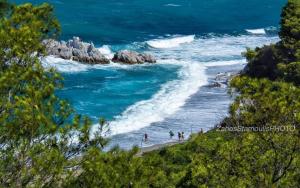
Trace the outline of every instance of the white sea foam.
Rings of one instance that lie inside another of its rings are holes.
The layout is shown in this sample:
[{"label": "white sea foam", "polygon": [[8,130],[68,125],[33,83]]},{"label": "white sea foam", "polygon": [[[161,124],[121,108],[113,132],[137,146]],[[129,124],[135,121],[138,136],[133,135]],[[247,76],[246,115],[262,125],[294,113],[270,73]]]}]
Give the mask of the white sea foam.
[{"label": "white sea foam", "polygon": [[97,49],[107,58],[110,59],[112,59],[114,55],[109,46],[108,45],[104,45],[101,47]]},{"label": "white sea foam", "polygon": [[278,36],[271,37],[263,35],[250,35],[232,36],[227,35],[223,36],[213,36],[202,38],[198,38],[193,42],[187,45],[183,45],[179,47],[161,50],[159,49],[154,49],[150,52],[155,53],[155,56],[164,59],[181,59],[187,61],[212,62],[210,61],[225,61],[237,59],[241,59],[241,53],[245,51],[247,47],[254,48],[258,46],[262,46],[265,44],[275,43],[279,40]]},{"label": "white sea foam", "polygon": [[245,64],[246,62],[246,60],[244,59],[240,59],[238,60],[221,61],[216,61],[204,63],[205,66],[208,67],[224,66],[234,65],[239,64]]},{"label": "white sea foam", "polygon": [[143,64],[129,65],[111,62],[110,64],[104,64],[106,65],[101,64],[93,65],[86,64],[70,60],[67,60],[52,56],[48,56],[41,59],[41,60],[43,67],[48,68],[54,68],[58,71],[64,73],[75,73],[82,72],[94,69],[132,69],[136,67],[146,66],[150,66],[150,64]]},{"label": "white sea foam", "polygon": [[274,32],[278,31],[279,28],[272,26],[268,26],[270,27],[266,27],[265,29],[268,33],[268,31]]},{"label": "white sea foam", "polygon": [[166,4],[163,6],[172,7],[178,7],[182,6],[178,4],[174,4],[170,3],[171,4]]},{"label": "white sea foam", "polygon": [[86,71],[88,70],[90,65],[88,65],[80,63],[70,60],[66,60],[52,56],[48,56],[42,59],[42,65],[46,68],[55,68],[57,71],[62,72],[79,72]]},{"label": "white sea foam", "polygon": [[165,48],[172,48],[180,46],[182,44],[186,43],[190,43],[194,41],[195,39],[195,35],[188,35],[190,36],[185,36],[169,38],[165,39],[157,39],[145,42],[148,44],[148,45],[154,48],[164,49]]},{"label": "white sea foam", "polygon": [[258,35],[262,35],[266,34],[266,33],[265,29],[246,29],[247,32],[253,34]]},{"label": "white sea foam", "polygon": [[110,127],[112,135],[124,133],[133,131],[138,130],[151,124],[152,123],[162,121],[167,117],[173,114],[182,107],[187,99],[198,91],[199,87],[207,83],[207,78],[205,74],[205,67],[199,63],[195,62],[188,62],[173,60],[165,60],[158,63],[165,64],[176,64],[182,66],[179,71],[177,80],[170,81],[163,85],[162,85],[160,90],[148,100],[140,101],[133,105],[128,107],[121,115],[116,117],[114,121],[110,122]]}]

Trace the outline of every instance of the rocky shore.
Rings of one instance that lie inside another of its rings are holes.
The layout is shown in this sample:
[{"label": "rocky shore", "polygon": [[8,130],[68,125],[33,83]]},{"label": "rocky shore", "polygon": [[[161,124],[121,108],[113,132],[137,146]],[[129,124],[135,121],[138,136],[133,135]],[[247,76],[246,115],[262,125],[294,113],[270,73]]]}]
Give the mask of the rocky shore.
[{"label": "rocky shore", "polygon": [[212,83],[207,86],[210,87],[222,87],[224,88],[228,86],[230,81],[231,81],[231,79],[239,74],[238,72],[220,72],[214,77],[216,78],[214,78]]},{"label": "rocky shore", "polygon": [[108,64],[112,61],[116,63],[129,64],[155,63],[156,61],[155,57],[150,54],[144,53],[139,53],[134,51],[124,50],[117,52],[112,59],[109,59],[96,48],[93,43],[88,43],[84,42],[78,37],[72,37],[74,38],[66,42],[64,41],[58,41],[51,39],[47,39],[42,42],[46,49],[47,54],[64,59],[69,60],[77,61],[82,63],[91,64]]}]

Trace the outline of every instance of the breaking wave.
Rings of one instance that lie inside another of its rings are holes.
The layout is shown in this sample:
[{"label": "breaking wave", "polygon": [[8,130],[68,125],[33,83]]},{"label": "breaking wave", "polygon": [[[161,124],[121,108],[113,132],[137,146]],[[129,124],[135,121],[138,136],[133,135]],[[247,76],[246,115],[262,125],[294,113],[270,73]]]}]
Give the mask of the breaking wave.
[{"label": "breaking wave", "polygon": [[266,30],[262,28],[263,29],[246,29],[247,32],[251,34],[259,35],[263,35],[266,34]]},{"label": "breaking wave", "polygon": [[180,46],[182,44],[186,43],[190,43],[194,41],[195,39],[195,35],[188,35],[190,36],[185,36],[169,38],[165,39],[157,39],[145,42],[150,46],[150,47],[162,49],[165,48],[172,48]]},{"label": "breaking wave", "polygon": [[205,73],[205,67],[197,62],[188,62],[172,60],[167,60],[159,62],[165,64],[174,64],[182,66],[178,73],[178,79],[170,81],[163,85],[162,85],[160,90],[148,100],[140,101],[133,105],[128,107],[121,115],[116,117],[114,121],[110,122],[110,127],[112,135],[119,134],[141,129],[142,128],[148,126],[152,123],[162,121],[167,117],[174,113],[182,107],[187,99],[198,91],[199,87],[205,85],[207,82],[207,77]]}]

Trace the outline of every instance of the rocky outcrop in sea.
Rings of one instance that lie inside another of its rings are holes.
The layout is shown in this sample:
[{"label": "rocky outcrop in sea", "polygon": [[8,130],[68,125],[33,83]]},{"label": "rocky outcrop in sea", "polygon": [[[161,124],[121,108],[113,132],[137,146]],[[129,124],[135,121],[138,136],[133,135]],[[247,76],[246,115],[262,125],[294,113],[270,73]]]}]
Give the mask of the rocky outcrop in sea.
[{"label": "rocky outcrop in sea", "polygon": [[118,62],[126,64],[134,64],[151,63],[155,63],[156,61],[155,57],[149,54],[145,53],[140,53],[133,51],[126,50],[122,50],[122,51],[117,52],[114,56],[112,60],[114,62]]},{"label": "rocky outcrop in sea", "polygon": [[[75,37],[67,42],[63,41],[58,41],[51,39],[47,39],[42,42],[46,49],[47,54],[58,57],[64,59],[76,61],[83,63],[92,64],[109,64],[110,60],[104,55],[95,47],[93,43],[88,43],[81,41],[79,37]],[[112,61],[117,63],[128,64],[156,63],[155,57],[149,54],[126,50],[123,50],[116,53],[113,58]]]},{"label": "rocky outcrop in sea", "polygon": [[43,43],[45,45],[46,49],[48,55],[51,55],[59,57],[63,59],[70,59],[72,60],[90,64],[107,64],[110,62],[109,59],[104,56],[99,50],[94,47],[93,43],[89,43],[83,42],[77,37],[73,37],[73,39],[68,41],[69,42],[61,41],[57,41],[52,39],[44,40]]}]

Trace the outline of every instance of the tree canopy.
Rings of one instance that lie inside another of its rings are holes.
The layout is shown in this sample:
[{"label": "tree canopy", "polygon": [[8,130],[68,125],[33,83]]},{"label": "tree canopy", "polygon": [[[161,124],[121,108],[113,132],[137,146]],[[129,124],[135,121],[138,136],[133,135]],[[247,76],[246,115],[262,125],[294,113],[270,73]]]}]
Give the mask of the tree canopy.
[{"label": "tree canopy", "polygon": [[11,9],[6,11],[0,21],[0,140],[0,185],[6,187],[27,187],[33,185],[37,187],[51,187],[61,184],[62,180],[76,172],[68,170],[77,167],[81,160],[74,160],[73,158],[93,147],[100,148],[105,143],[103,138],[97,134],[93,137],[90,133],[90,127],[91,123],[89,119],[75,114],[69,104],[55,96],[55,90],[62,87],[62,77],[53,69],[44,69],[40,63],[40,59],[45,53],[44,48],[41,43],[44,38],[55,37],[59,34],[60,28],[57,20],[53,14],[53,7],[47,4],[43,4],[39,6],[34,6],[30,3],[17,6],[11,6]]},{"label": "tree canopy", "polygon": [[279,34],[281,40],[277,44],[273,44],[252,50],[253,49],[247,49],[247,52],[244,54],[249,62],[244,71],[244,74],[253,77],[264,78],[268,78],[272,80],[280,79],[285,81],[292,82],[299,86],[300,82],[298,78],[299,78],[300,54],[300,3],[298,0],[289,0],[285,7],[283,9],[281,16],[281,26]]}]

